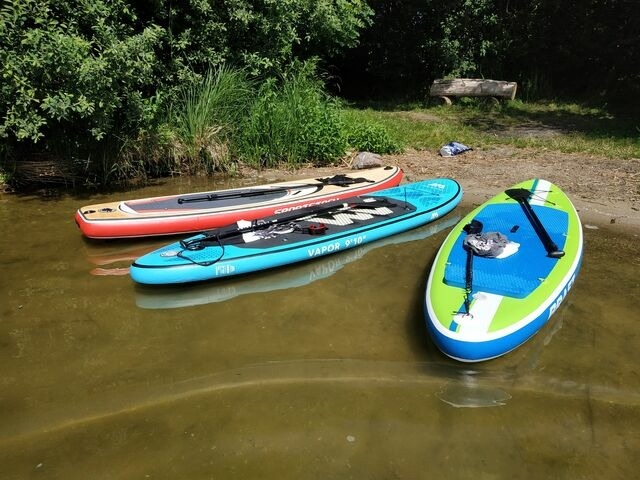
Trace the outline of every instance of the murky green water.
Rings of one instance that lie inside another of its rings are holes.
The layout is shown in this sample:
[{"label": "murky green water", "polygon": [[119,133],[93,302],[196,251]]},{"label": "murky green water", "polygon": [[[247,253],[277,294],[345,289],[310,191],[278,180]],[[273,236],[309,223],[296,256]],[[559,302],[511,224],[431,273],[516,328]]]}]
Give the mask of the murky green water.
[{"label": "murky green water", "polygon": [[[505,478],[633,478],[640,467],[640,267],[639,238],[585,228],[586,248],[582,271],[568,299],[536,338],[505,357],[481,364],[465,365],[444,358],[429,341],[423,322],[422,299],[427,269],[448,229],[465,211],[461,208],[435,224],[397,239],[306,264],[249,277],[183,288],[152,289],[135,286],[124,270],[134,257],[167,242],[163,240],[95,242],[83,239],[72,218],[78,206],[122,197],[112,195],[89,198],[0,197],[1,247],[0,274],[0,478],[129,479],[159,478],[200,479],[276,479]],[[172,182],[126,195],[135,197],[200,189],[198,182]]]}]

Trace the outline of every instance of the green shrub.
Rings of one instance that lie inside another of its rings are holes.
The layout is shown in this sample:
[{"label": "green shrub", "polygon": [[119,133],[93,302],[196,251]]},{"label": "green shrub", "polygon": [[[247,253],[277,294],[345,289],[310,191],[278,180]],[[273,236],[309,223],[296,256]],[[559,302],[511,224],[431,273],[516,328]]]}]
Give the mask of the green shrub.
[{"label": "green shrub", "polygon": [[292,70],[279,79],[269,79],[263,83],[247,117],[243,123],[238,145],[240,157],[257,166],[273,166],[283,162],[294,164],[309,161],[325,163],[341,158],[345,155],[347,144],[341,130],[340,104],[326,95],[323,90],[323,85],[315,76],[315,65],[311,62],[294,66]]},{"label": "green shrub", "polygon": [[[233,89],[237,97],[225,98],[229,91],[217,74],[206,74],[206,68],[232,62],[255,74],[274,74],[296,58],[337,52],[355,45],[372,12],[364,1],[318,2],[307,0],[209,2],[197,0],[185,2],[129,2],[125,0],[4,0],[0,9],[0,140],[21,154],[11,158],[24,159],[39,158],[45,153],[48,159],[74,168],[90,182],[109,182],[164,167],[188,171],[226,169],[235,147],[235,130],[240,124],[238,106],[249,106],[254,96],[241,94],[242,88]],[[325,141],[309,135],[310,154],[321,159],[336,155],[325,153]],[[9,171],[5,155],[0,157],[0,168]],[[223,78],[244,75],[239,72],[227,70]],[[331,115],[324,113],[317,122],[332,122]],[[168,154],[166,162],[157,162],[158,154]],[[142,154],[152,158],[147,169]],[[169,104],[176,108],[166,115]],[[193,83],[203,77],[203,84]],[[167,142],[167,133],[174,136]]]},{"label": "green shrub", "polygon": [[171,156],[176,163],[181,165],[180,170],[192,172],[211,172],[215,170],[229,170],[231,160],[230,149],[239,126],[248,113],[253,97],[253,86],[242,69],[232,68],[224,65],[207,72],[201,81],[183,90],[178,101],[172,107],[168,122],[173,127],[174,140],[171,151]]},{"label": "green shrub", "polygon": [[398,141],[392,138],[385,126],[381,123],[370,120],[364,117],[358,117],[347,111],[343,114],[344,126],[344,134],[347,140],[349,147],[358,151],[366,151],[380,154],[397,153],[403,150]]},{"label": "green shrub", "polygon": [[0,109],[6,112],[0,124],[0,136],[19,142],[50,142],[54,136],[64,136],[69,144],[97,143],[108,135],[121,136],[138,127],[141,119],[145,116],[158,81],[158,60],[155,50],[162,37],[160,28],[152,25],[143,29],[134,29],[135,17],[124,0],[109,2],[97,0],[88,4],[76,5],[72,2],[51,3],[47,1],[29,0],[11,0],[4,3],[0,13],[0,60],[3,72],[0,87]]}]

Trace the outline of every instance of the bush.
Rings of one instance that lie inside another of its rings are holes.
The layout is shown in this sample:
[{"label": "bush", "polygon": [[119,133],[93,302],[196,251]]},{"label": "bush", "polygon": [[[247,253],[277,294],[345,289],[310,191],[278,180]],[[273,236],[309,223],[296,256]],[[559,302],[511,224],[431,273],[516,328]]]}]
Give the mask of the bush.
[{"label": "bush", "polygon": [[168,120],[173,129],[173,143],[170,155],[181,171],[210,173],[215,170],[231,170],[230,147],[233,143],[239,127],[248,113],[253,97],[254,87],[243,70],[222,66],[207,72],[202,81],[182,90],[179,100],[172,108]]},{"label": "bush", "polygon": [[[272,75],[297,58],[338,52],[357,44],[359,30],[368,23],[372,12],[364,1],[318,2],[307,0],[213,2],[196,0],[184,2],[128,2],[124,0],[94,0],[90,2],[71,0],[5,0],[0,7],[0,112],[0,138],[8,147],[0,156],[0,168],[10,171],[7,159],[39,158],[45,153],[47,159],[74,166],[91,181],[108,181],[132,174],[139,175],[145,161],[138,156],[151,151],[154,137],[160,140],[153,158],[171,145],[168,152],[181,168],[210,170],[225,166],[224,159],[235,152],[228,126],[238,127],[241,122],[236,118],[207,118],[219,108],[206,106],[210,98],[217,96],[216,105],[234,106],[237,99],[221,100],[223,85],[206,85],[208,67],[234,62],[253,74]],[[334,146],[331,154],[326,153],[326,140],[308,133],[309,154],[321,159],[335,156],[338,149]],[[311,115],[316,126],[326,126],[333,122],[331,108]],[[168,105],[183,109],[184,117],[167,120]],[[174,131],[174,142],[167,142],[166,133]],[[334,129],[325,130],[325,139],[329,141]],[[193,85],[194,91],[183,91],[182,85]],[[154,159],[152,169],[160,165]],[[204,77],[202,86],[195,83]]]},{"label": "bush", "polygon": [[65,138],[67,145],[101,141],[106,135],[119,136],[137,129],[142,118],[149,114],[158,81],[158,59],[154,51],[162,36],[159,27],[151,26],[136,32],[131,25],[136,21],[126,2],[122,0],[109,1],[99,0],[80,6],[70,2],[60,2],[54,6],[42,0],[12,0],[4,3],[0,13],[0,61],[3,71],[0,87],[0,110],[7,112],[0,124],[0,136],[22,143],[55,142],[54,137]]},{"label": "bush", "polygon": [[154,173],[210,173],[214,171],[233,171],[238,160],[257,167],[274,166],[284,163],[295,165],[305,162],[324,164],[342,159],[349,147],[379,153],[398,151],[398,144],[392,141],[382,124],[346,115],[341,103],[324,92],[322,80],[318,79],[314,61],[296,64],[280,78],[268,78],[258,85],[257,81],[249,79],[244,69],[223,66],[211,69],[201,80],[182,90],[158,127],[142,133],[128,143],[119,156],[121,161],[110,171],[111,179],[145,175],[145,170]]},{"label": "bush", "polygon": [[380,123],[368,120],[362,117],[358,118],[346,111],[343,116],[344,122],[344,134],[349,145],[353,149],[359,151],[366,151],[380,154],[397,153],[402,150],[400,143],[392,138],[385,127]]},{"label": "bush", "polygon": [[246,119],[243,123],[238,144],[239,156],[255,166],[273,166],[283,162],[294,164],[307,161],[328,162],[344,157],[347,146],[346,140],[342,134],[339,103],[324,93],[322,84],[315,76],[315,66],[312,62],[294,66],[292,70],[279,79],[270,78],[261,87]]}]

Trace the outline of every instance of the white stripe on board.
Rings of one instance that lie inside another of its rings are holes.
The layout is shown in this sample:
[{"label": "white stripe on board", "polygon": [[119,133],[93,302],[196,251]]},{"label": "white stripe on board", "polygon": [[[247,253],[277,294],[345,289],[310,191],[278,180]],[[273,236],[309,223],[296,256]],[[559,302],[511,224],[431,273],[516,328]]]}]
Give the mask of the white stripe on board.
[{"label": "white stripe on board", "polygon": [[474,300],[470,309],[471,318],[459,323],[460,326],[458,332],[460,339],[468,338],[473,339],[483,338],[488,331],[501,302],[504,296],[482,292],[478,292],[473,296]]},{"label": "white stripe on board", "polygon": [[537,183],[536,187],[530,200],[530,205],[545,205],[547,197],[550,192],[551,184],[549,181],[540,179]]}]

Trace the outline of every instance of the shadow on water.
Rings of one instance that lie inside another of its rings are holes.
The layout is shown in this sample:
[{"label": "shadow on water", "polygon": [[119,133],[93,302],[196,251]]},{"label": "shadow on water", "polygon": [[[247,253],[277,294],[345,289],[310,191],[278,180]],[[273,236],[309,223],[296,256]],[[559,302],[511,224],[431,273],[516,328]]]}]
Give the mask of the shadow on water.
[{"label": "shadow on water", "polygon": [[61,197],[52,202],[5,197],[0,202],[0,216],[3,226],[0,289],[0,460],[3,478],[416,478],[436,475],[448,478],[632,478],[640,464],[636,454],[640,446],[640,384],[637,309],[640,299],[638,239],[604,230],[585,230],[585,256],[582,270],[570,295],[548,324],[528,343],[506,356],[481,364],[462,364],[446,358],[433,346],[425,330],[422,308],[426,276],[437,249],[463,212],[461,208],[430,226],[360,249],[253,276],[177,288],[153,289],[136,287],[125,272],[135,257],[164,243],[165,239],[117,242],[84,241],[72,220],[78,199]]}]

